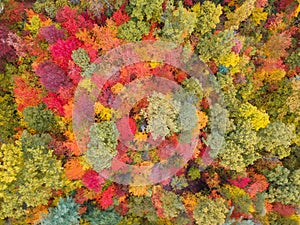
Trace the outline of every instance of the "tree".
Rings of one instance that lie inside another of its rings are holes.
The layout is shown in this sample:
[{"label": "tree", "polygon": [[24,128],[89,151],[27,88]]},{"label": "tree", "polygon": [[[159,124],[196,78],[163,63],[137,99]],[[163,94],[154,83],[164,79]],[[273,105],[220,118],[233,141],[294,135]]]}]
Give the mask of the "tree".
[{"label": "tree", "polygon": [[220,21],[219,17],[221,16],[222,12],[222,7],[220,4],[216,6],[213,2],[209,1],[204,1],[202,5],[198,6],[199,3],[193,6],[193,10],[197,13],[197,24],[195,28],[196,31],[203,35],[206,33],[211,32],[212,29],[216,28],[216,26]]},{"label": "tree", "polygon": [[268,171],[265,174],[267,178],[270,183],[270,186],[268,190],[268,197],[271,203],[272,202],[280,202],[284,204],[286,204],[299,205],[300,203],[300,169],[299,169],[292,171],[282,166],[278,165],[274,170]]},{"label": "tree", "polygon": [[174,10],[173,9],[174,6],[169,5],[171,6],[170,7],[166,12],[167,12],[165,16],[164,26],[161,31],[161,34],[162,38],[168,41],[172,41],[179,44],[183,42],[187,37],[191,35],[195,28],[196,27],[197,17],[196,13],[195,13],[184,8],[181,2],[179,2],[178,8]]},{"label": "tree", "polygon": [[145,33],[147,36],[148,32],[149,34],[150,28],[149,24],[143,21],[135,21],[131,20],[123,24],[118,27],[118,36],[119,38],[127,40],[129,42],[136,42],[142,39],[142,37]]},{"label": "tree", "polygon": [[58,92],[60,87],[68,87],[69,84],[70,86],[70,81],[68,77],[62,69],[53,62],[49,60],[43,62],[37,67],[36,74],[38,74],[40,78],[41,82],[46,88],[48,90],[54,92]]},{"label": "tree", "polygon": [[55,129],[56,121],[54,115],[51,110],[47,110],[44,104],[40,104],[37,106],[30,106],[25,108],[23,112],[24,121],[26,122],[26,126],[30,129],[33,130],[38,133],[49,132],[53,131],[54,127]]},{"label": "tree", "polygon": [[271,123],[265,128],[260,130],[258,133],[260,137],[260,143],[259,141],[258,147],[263,151],[269,152],[270,153],[275,156],[277,156],[281,159],[290,155],[291,150],[289,146],[293,143],[293,138],[295,138],[295,136],[294,129],[295,129],[294,125],[290,124],[286,124],[281,122],[276,121]]},{"label": "tree", "polygon": [[90,141],[88,144],[87,156],[90,163],[97,172],[110,167],[113,157],[117,155],[116,147],[119,134],[116,126],[114,122],[110,121],[104,121],[93,125],[90,129]]},{"label": "tree", "polygon": [[57,207],[49,209],[49,214],[47,215],[40,221],[41,225],[52,225],[54,224],[59,225],[63,225],[67,224],[72,225],[79,225],[79,220],[80,216],[78,211],[79,209],[79,204],[76,203],[73,198],[68,197],[66,198],[60,198]]},{"label": "tree", "polygon": [[256,0],[246,0],[245,2],[232,13],[228,13],[227,15],[228,21],[225,22],[225,27],[228,28],[233,27],[231,28],[238,29],[240,23],[247,19],[252,13],[254,9]]},{"label": "tree", "polygon": [[248,213],[251,211],[253,211],[252,200],[248,194],[242,189],[235,186],[231,186],[226,184],[221,189],[221,193],[224,197],[225,198],[232,201],[233,206],[234,206],[236,211],[243,213]]},{"label": "tree", "polygon": [[225,31],[221,31],[216,34],[211,34],[203,36],[199,41],[197,45],[197,51],[198,49],[200,59],[204,61],[205,62],[207,62],[211,60],[218,62],[221,57],[230,53],[234,44],[234,31],[232,30],[223,30]]},{"label": "tree", "polygon": [[193,212],[193,216],[195,220],[197,225],[207,224],[208,225],[213,225],[222,224],[225,222],[226,216],[229,210],[228,209],[224,200],[220,198],[214,200],[209,198],[205,196],[198,195],[197,198],[197,202],[198,202]]},{"label": "tree", "polygon": [[16,132],[15,129],[19,124],[19,117],[17,113],[16,112],[16,106],[14,100],[12,96],[8,94],[4,94],[2,97],[0,92],[0,127],[1,125],[0,134],[0,143],[3,142],[8,142]]},{"label": "tree", "polygon": [[141,21],[143,20],[150,21],[155,21],[160,22],[162,13],[162,8],[163,0],[155,0],[151,2],[151,4],[146,0],[131,0],[128,6],[131,10],[130,16],[133,18],[136,18]]},{"label": "tree", "polygon": [[52,151],[40,146],[33,146],[29,147],[25,145],[23,146],[19,140],[14,144],[4,144],[1,146],[0,163],[1,167],[5,166],[3,177],[1,175],[0,206],[0,220],[9,217],[19,219],[25,215],[27,208],[41,205],[45,205],[48,203],[48,199],[52,196],[52,190],[56,190],[62,187],[62,170],[61,163],[52,156]]},{"label": "tree", "polygon": [[87,213],[84,216],[85,219],[92,225],[117,225],[121,218],[114,210],[105,210],[107,211],[100,210],[96,207],[94,206],[89,209],[88,207]]}]

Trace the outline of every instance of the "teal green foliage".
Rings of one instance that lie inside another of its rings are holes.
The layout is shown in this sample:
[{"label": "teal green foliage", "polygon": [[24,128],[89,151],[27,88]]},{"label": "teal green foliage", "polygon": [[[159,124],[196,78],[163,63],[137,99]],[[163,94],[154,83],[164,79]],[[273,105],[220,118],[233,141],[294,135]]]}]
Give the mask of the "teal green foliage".
[{"label": "teal green foliage", "polygon": [[239,218],[239,220],[233,219],[228,220],[226,223],[222,224],[223,225],[255,225],[255,223],[251,220],[242,220],[241,222]]},{"label": "teal green foliage", "polygon": [[135,21],[131,20],[126,23],[123,24],[118,27],[118,37],[126,40],[129,42],[136,42],[142,39],[142,37],[145,33],[146,36],[148,34],[150,30],[150,26],[149,23],[142,21]]},{"label": "teal green foliage", "polygon": [[82,68],[84,70],[88,67],[90,63],[90,59],[88,54],[87,51],[82,48],[78,48],[77,50],[73,50],[72,54],[72,58],[76,64]]},{"label": "teal green foliage", "polygon": [[41,221],[41,225],[67,225],[65,224],[72,225],[79,225],[79,220],[80,216],[78,212],[79,208],[80,205],[75,202],[72,198],[68,197],[66,199],[62,198],[59,201],[57,207],[49,209],[49,214],[43,219]]},{"label": "teal green foliage", "polygon": [[281,122],[271,122],[266,128],[262,129],[258,133],[261,139],[259,143],[259,148],[263,151],[270,152],[273,156],[277,156],[281,159],[290,155],[290,151],[291,151],[290,147],[289,147],[292,143],[293,138],[295,138],[295,134],[294,132],[295,128],[294,125],[289,124],[285,124]]},{"label": "teal green foliage", "polygon": [[196,107],[191,104],[185,102],[180,106],[179,117],[179,121],[181,130],[186,131],[192,130],[196,126],[198,119],[197,114]]},{"label": "teal green foliage", "polygon": [[172,188],[176,190],[181,190],[187,187],[188,185],[188,183],[185,177],[183,176],[176,176],[172,179],[171,184]]},{"label": "teal green foliage", "polygon": [[222,13],[222,9],[221,5],[216,6],[213,2],[209,1],[204,1],[204,3],[200,6],[200,10],[197,22],[196,31],[200,32],[202,35],[208,32],[211,32],[212,29],[216,28],[216,23],[217,25],[220,21],[219,17],[220,17]]},{"label": "teal green foliage", "polygon": [[235,43],[234,40],[234,31],[232,30],[224,30],[215,35],[211,34],[203,36],[199,41],[197,47],[200,57],[200,59],[206,62],[213,60],[217,62],[221,56],[228,54],[232,51],[231,50]]},{"label": "teal green foliage", "polygon": [[131,0],[129,4],[129,7],[133,9],[131,13],[131,17],[133,18],[137,18],[139,20],[154,21],[160,22],[162,13],[162,6],[163,0],[155,0],[151,1],[143,0]]},{"label": "teal green foliage", "polygon": [[24,120],[27,124],[27,127],[39,133],[48,132],[52,132],[56,124],[56,121],[53,113],[51,110],[47,110],[45,105],[44,104],[40,104],[37,106],[30,106],[25,108],[23,112]]},{"label": "teal green foliage", "polygon": [[[189,11],[183,7],[182,2],[179,2],[179,4],[178,8],[173,11],[172,10],[173,7],[171,3],[169,6],[169,10],[167,7],[164,17],[165,17],[164,26],[162,29],[161,34],[162,38],[168,41],[172,41],[178,44],[183,43],[184,40],[190,35],[191,35],[195,28],[197,20],[197,16],[196,13]],[[170,3],[168,0],[167,4]]]},{"label": "teal green foliage", "polygon": [[105,121],[103,122],[94,124],[90,129],[90,141],[88,144],[88,149],[87,154],[88,160],[96,171],[100,171],[105,168],[110,168],[112,158],[117,154],[116,147],[119,134],[116,126],[114,122],[110,121]]},{"label": "teal green foliage", "polygon": [[106,211],[100,210],[96,207],[94,206],[92,209],[88,210],[88,211],[84,216],[85,219],[92,225],[116,225],[121,219],[122,218],[118,215],[117,215],[115,211]]},{"label": "teal green foliage", "polygon": [[284,204],[300,205],[300,169],[299,169],[292,171],[282,166],[278,165],[277,166],[274,170],[265,172],[265,175],[270,183],[269,189],[268,192],[268,197],[270,202],[280,202]]}]

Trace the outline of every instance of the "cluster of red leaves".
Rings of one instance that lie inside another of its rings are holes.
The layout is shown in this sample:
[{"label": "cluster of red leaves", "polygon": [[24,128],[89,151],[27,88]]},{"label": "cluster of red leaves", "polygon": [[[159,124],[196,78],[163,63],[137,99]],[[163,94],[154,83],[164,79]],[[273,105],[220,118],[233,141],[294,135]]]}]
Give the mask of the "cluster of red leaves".
[{"label": "cluster of red leaves", "polygon": [[90,170],[85,171],[84,176],[83,174],[82,180],[85,186],[90,189],[96,192],[97,192],[101,191],[102,187],[102,185],[105,181],[103,177],[102,177],[95,171],[90,169]]},{"label": "cluster of red leaves", "polygon": [[229,180],[229,183],[236,186],[240,188],[245,188],[247,185],[248,187],[248,185],[251,180],[250,178],[246,177],[242,178],[238,177],[237,179],[233,180]]},{"label": "cluster of red leaves", "polygon": [[130,16],[124,11],[126,4],[124,4],[116,11],[115,11],[112,17],[116,24],[118,26],[129,21],[130,20]]},{"label": "cluster of red leaves", "polygon": [[43,98],[43,101],[47,106],[50,109],[54,112],[57,113],[62,116],[66,113],[64,113],[64,108],[63,106],[68,102],[64,99],[61,99],[63,98],[59,95],[54,93],[49,92],[48,95]]},{"label": "cluster of red leaves", "polygon": [[87,13],[85,13],[79,14],[77,10],[73,9],[68,6],[66,6],[59,9],[56,15],[56,20],[61,23],[63,27],[67,30],[70,35],[75,35],[79,30],[80,29],[88,29],[92,28],[94,21],[90,19]]},{"label": "cluster of red leaves", "polygon": [[113,200],[114,195],[115,197],[115,187],[113,186],[109,186],[109,187],[98,196],[97,196],[96,200],[99,205],[100,205],[102,209],[106,209],[114,203]]},{"label": "cluster of red leaves", "polygon": [[273,210],[280,214],[281,215],[286,217],[290,216],[296,212],[295,207],[291,205],[286,205],[279,202],[275,202],[274,204],[273,202]]},{"label": "cluster of red leaves", "polygon": [[64,69],[67,69],[68,67],[68,62],[72,60],[71,55],[72,57],[72,51],[78,49],[82,45],[80,41],[76,38],[72,36],[73,37],[70,37],[65,40],[59,40],[54,44],[50,46],[50,49],[53,60],[60,66]]},{"label": "cluster of red leaves", "polygon": [[57,29],[54,24],[50,26],[42,27],[39,31],[39,35],[40,37],[45,39],[49,44],[53,44],[59,40],[63,40],[65,38],[65,34],[63,30],[61,29]]},{"label": "cluster of red leaves", "polygon": [[53,62],[49,60],[45,61],[40,64],[39,65],[36,70],[36,74],[39,75],[41,83],[44,85],[47,90],[57,93],[59,91],[60,87],[69,87],[70,85],[70,81],[68,77],[62,69]]}]

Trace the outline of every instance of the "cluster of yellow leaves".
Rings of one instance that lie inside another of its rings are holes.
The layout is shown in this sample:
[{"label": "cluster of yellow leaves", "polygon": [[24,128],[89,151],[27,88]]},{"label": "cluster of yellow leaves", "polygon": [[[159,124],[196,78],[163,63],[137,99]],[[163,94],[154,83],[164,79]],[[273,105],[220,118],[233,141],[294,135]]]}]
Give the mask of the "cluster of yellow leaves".
[{"label": "cluster of yellow leaves", "polygon": [[204,113],[206,112],[201,111],[197,111],[197,113],[198,121],[195,129],[198,131],[201,129],[204,129],[202,128],[206,127],[208,120],[208,116]]},{"label": "cluster of yellow leaves", "polygon": [[243,213],[243,211],[248,212],[253,212],[255,211],[253,206],[251,202],[251,199],[247,192],[244,190],[235,186],[227,185],[227,184],[222,187],[222,192],[226,197],[226,198],[231,200],[235,206],[240,206],[236,208]]},{"label": "cluster of yellow leaves", "polygon": [[102,105],[100,102],[96,102],[94,107],[96,116],[102,121],[109,121],[112,117],[112,109],[109,108]]},{"label": "cluster of yellow leaves", "polygon": [[124,86],[124,85],[118,82],[118,83],[111,87],[112,92],[115,94],[119,94],[123,88]]},{"label": "cluster of yellow leaves", "polygon": [[134,139],[137,141],[146,141],[147,139],[147,134],[145,133],[139,132],[138,131],[135,135]]},{"label": "cluster of yellow leaves", "polygon": [[248,120],[249,120],[255,130],[260,130],[258,129],[264,128],[270,123],[269,119],[269,115],[265,112],[260,111],[257,107],[252,105],[249,103],[243,103],[239,109],[241,116],[242,117]]},{"label": "cluster of yellow leaves", "polygon": [[231,67],[230,66],[234,67],[238,64],[239,60],[240,60],[239,55],[235,54],[234,52],[230,52],[230,53],[225,55],[221,55],[218,59],[219,64],[223,65],[227,67]]},{"label": "cluster of yellow leaves", "polygon": [[[82,187],[83,187],[83,185],[82,180],[69,180],[65,178],[64,186],[63,190],[66,195],[73,191],[78,189]],[[58,197],[57,200],[57,204],[59,200],[59,199]]]},{"label": "cluster of yellow leaves", "polygon": [[147,190],[149,190],[149,186],[129,186],[129,192],[135,196],[149,196],[150,192]]},{"label": "cluster of yellow leaves", "polygon": [[261,86],[264,81],[271,83],[269,82],[279,81],[283,78],[285,77],[286,73],[283,69],[280,69],[278,68],[268,71],[262,68],[256,71],[253,76],[253,82],[259,86]]},{"label": "cluster of yellow leaves", "polygon": [[188,193],[184,193],[183,203],[188,211],[192,212],[195,208],[195,207],[198,203],[196,195],[195,195],[191,193],[187,192]]},{"label": "cluster of yellow leaves", "polygon": [[225,22],[225,27],[226,29],[231,28],[238,29],[240,23],[247,19],[252,13],[255,7],[255,4],[256,0],[246,0],[245,2],[232,13],[228,13],[227,15],[228,21]]},{"label": "cluster of yellow leaves", "polygon": [[267,17],[268,17],[268,13],[263,11],[265,9],[263,8],[255,8],[252,14],[252,19],[255,23],[255,25],[259,25],[261,22],[262,21],[266,21]]},{"label": "cluster of yellow leaves", "polygon": [[4,191],[12,181],[16,180],[16,177],[18,173],[19,173],[21,169],[21,165],[22,161],[19,159],[22,158],[23,154],[20,147],[12,144],[4,144],[1,146],[0,153],[0,198],[4,197]]}]

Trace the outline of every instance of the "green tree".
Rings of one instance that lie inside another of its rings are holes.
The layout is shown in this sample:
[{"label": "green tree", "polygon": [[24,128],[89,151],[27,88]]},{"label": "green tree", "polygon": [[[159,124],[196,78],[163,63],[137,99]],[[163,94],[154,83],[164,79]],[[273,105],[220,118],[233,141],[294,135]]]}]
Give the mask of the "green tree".
[{"label": "green tree", "polygon": [[125,23],[118,27],[118,37],[126,40],[129,42],[136,42],[142,39],[142,37],[145,33],[146,35],[148,34],[150,30],[150,26],[149,23],[142,21],[137,21],[131,20],[126,23]]},{"label": "green tree", "polygon": [[39,104],[38,106],[30,106],[25,108],[23,112],[24,121],[25,121],[28,128],[33,130],[37,132],[37,133],[52,132],[56,125],[56,121],[53,112],[45,108],[47,107],[43,104]]},{"label": "green tree", "polygon": [[148,97],[149,104],[146,110],[142,110],[142,115],[146,118],[148,125],[146,129],[147,132],[151,132],[154,140],[155,140],[159,137],[165,138],[180,130],[178,118],[180,109],[180,103],[168,98],[167,96],[160,93],[155,93]]},{"label": "green tree", "polygon": [[84,218],[92,225],[116,225],[121,219],[121,217],[114,211],[108,211],[110,210],[104,211],[100,210],[96,207],[94,206],[87,210],[89,211],[84,215]]},{"label": "green tree", "polygon": [[199,11],[198,13],[196,31],[198,32],[202,35],[206,33],[211,32],[212,29],[216,28],[216,26],[220,21],[220,19],[219,19],[222,13],[222,7],[223,6],[219,5],[216,6],[213,2],[209,1],[204,1],[204,3],[199,7]]},{"label": "green tree", "polygon": [[232,48],[234,45],[234,31],[232,30],[224,30],[215,35],[213,34],[206,35],[202,37],[199,41],[197,45],[197,51],[198,49],[200,59],[204,61],[205,62],[207,62],[211,60],[218,62],[221,57],[230,53]]},{"label": "green tree", "polygon": [[197,204],[193,212],[194,218],[196,222],[197,225],[207,224],[208,225],[213,225],[222,224],[225,222],[226,216],[229,210],[228,209],[226,205],[224,200],[220,198],[215,200],[209,198],[205,196],[198,195],[197,198]]},{"label": "green tree", "polygon": [[161,21],[162,9],[163,0],[154,0],[150,2],[151,1],[143,0],[131,0],[128,7],[132,8],[131,17],[136,18],[141,21],[143,20],[150,21],[155,21],[159,22]]},{"label": "green tree", "polygon": [[90,63],[90,59],[88,53],[82,48],[78,48],[77,50],[73,50],[72,54],[72,58],[76,64],[82,68],[84,70],[86,70],[88,67]]},{"label": "green tree", "polygon": [[268,191],[268,197],[270,202],[280,202],[284,204],[286,204],[299,205],[300,203],[300,169],[299,169],[292,171],[282,166],[278,165],[276,165],[278,166],[274,169],[270,171],[265,171],[265,175],[270,183],[270,185]]},{"label": "green tree", "polygon": [[295,135],[294,131],[295,129],[294,125],[290,124],[286,124],[278,121],[270,123],[266,128],[260,130],[258,133],[260,137],[260,141],[258,147],[262,150],[260,151],[265,151],[270,153],[274,156],[278,156],[281,159],[286,157],[290,155],[291,150],[290,146],[293,142],[292,141],[294,137],[295,139]]},{"label": "green tree", "polygon": [[16,106],[14,100],[14,98],[9,94],[4,94],[2,97],[0,91],[0,128],[1,126],[0,133],[0,143],[3,142],[8,142],[16,132],[15,129],[19,124],[19,117],[16,110]]},{"label": "green tree", "polygon": [[111,164],[112,159],[117,153],[116,147],[119,134],[116,126],[114,122],[110,121],[105,121],[103,122],[94,124],[90,129],[90,141],[88,144],[87,157],[89,162],[93,167],[98,172],[105,168],[109,168]]},{"label": "green tree", "polygon": [[196,13],[188,10],[184,8],[181,2],[179,2],[178,8],[174,10],[173,11],[173,7],[169,6],[172,8],[168,9],[167,8],[167,13],[163,16],[165,17],[164,26],[161,31],[161,34],[162,38],[168,41],[172,41],[179,44],[184,42],[185,39],[191,35],[195,28],[196,27],[197,17]]},{"label": "green tree", "polygon": [[52,190],[56,190],[62,187],[62,175],[63,171],[61,166],[61,162],[55,159],[52,154],[52,151],[41,147],[37,147],[33,148],[27,147],[23,150],[21,142],[18,141],[14,144],[4,144],[1,146],[0,163],[1,167],[5,167],[5,171],[1,169],[1,173],[4,172],[4,177],[1,176],[0,201],[0,219],[3,219],[7,217],[11,217],[17,219],[21,218],[25,213],[28,207],[35,207],[41,205],[45,205],[48,203],[48,199],[52,196]]}]

